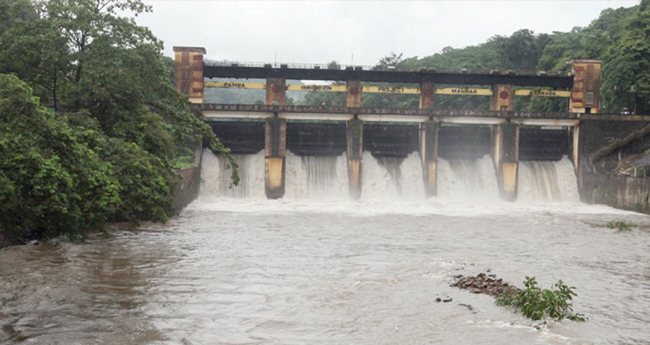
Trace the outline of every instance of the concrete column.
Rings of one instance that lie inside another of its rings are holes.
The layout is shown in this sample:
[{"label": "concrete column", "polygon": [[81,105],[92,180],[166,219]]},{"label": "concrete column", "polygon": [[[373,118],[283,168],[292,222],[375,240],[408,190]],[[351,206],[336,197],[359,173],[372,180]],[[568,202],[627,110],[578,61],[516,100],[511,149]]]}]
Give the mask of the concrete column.
[{"label": "concrete column", "polygon": [[580,134],[580,127],[578,126],[573,127],[572,159],[577,179],[578,186],[578,190],[581,191],[582,196],[583,184],[583,168],[580,162],[581,156],[580,157],[581,148],[582,144]]},{"label": "concrete column", "polygon": [[361,107],[361,85],[360,81],[356,80],[349,80],[347,83],[347,100],[346,107]]},{"label": "concrete column", "polygon": [[490,110],[501,111],[514,111],[514,97],[515,93],[513,85],[499,84],[493,85],[493,94],[491,98]]},{"label": "concrete column", "polygon": [[572,72],[574,79],[570,101],[570,112],[579,113],[599,113],[599,94],[601,75],[601,70],[602,60],[587,60],[581,59],[579,60],[572,60],[567,63],[572,65]]},{"label": "concrete column", "polygon": [[434,92],[434,85],[430,82],[422,82],[420,86],[421,93],[420,94],[420,98],[419,109],[428,109],[433,110],[435,105]]},{"label": "concrete column", "polygon": [[276,117],[272,117],[265,120],[265,192],[268,199],[278,199],[283,197],[285,192],[286,141],[286,120]]},{"label": "concrete column", "polygon": [[426,197],[437,196],[437,169],[438,147],[438,137],[439,123],[431,121],[420,123],[419,134],[419,151],[423,169],[423,175]]},{"label": "concrete column", "polygon": [[203,68],[203,57],[206,53],[205,49],[201,47],[173,47],[175,54],[175,83],[176,89],[187,95],[191,103],[203,103],[204,99]]},{"label": "concrete column", "polygon": [[362,160],[363,144],[362,140],[363,136],[363,122],[357,118],[347,121],[347,152],[349,187],[350,195],[353,200],[357,200],[361,197],[362,169]]},{"label": "concrete column", "polygon": [[517,197],[518,159],[519,151],[519,126],[510,123],[493,126],[493,132],[493,157],[496,167],[498,181],[501,197],[508,201],[515,201]]},{"label": "concrete column", "polygon": [[281,78],[266,78],[266,105],[286,105],[286,80]]}]

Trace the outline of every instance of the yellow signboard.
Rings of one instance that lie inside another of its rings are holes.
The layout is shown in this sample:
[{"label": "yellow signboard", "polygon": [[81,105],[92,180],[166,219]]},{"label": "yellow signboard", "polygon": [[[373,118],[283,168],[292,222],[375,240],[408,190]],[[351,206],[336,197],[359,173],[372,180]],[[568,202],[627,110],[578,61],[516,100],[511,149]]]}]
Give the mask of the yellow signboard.
[{"label": "yellow signboard", "polygon": [[[362,92],[367,93],[415,94],[421,94],[421,88],[414,88],[394,86],[362,86]],[[307,85],[293,84],[287,86],[287,91],[315,91],[338,92],[347,92],[347,85]],[[265,89],[266,85],[263,83],[239,82],[205,82],[203,87],[210,88],[255,89]],[[468,95],[491,96],[494,92],[490,89],[457,88],[439,88],[434,90],[436,94],[455,95]],[[539,90],[527,90],[523,89],[514,91],[516,96],[526,96],[555,97],[571,97],[571,91]]]},{"label": "yellow signboard", "polygon": [[347,87],[344,85],[305,85],[294,84],[286,86],[288,91],[318,91],[339,92],[347,92]]},{"label": "yellow signboard", "polygon": [[369,93],[387,93],[408,94],[420,94],[421,92],[419,88],[398,87],[384,86],[362,86],[362,92]]},{"label": "yellow signboard", "polygon": [[439,88],[435,90],[435,94],[458,95],[474,95],[491,96],[493,93],[491,89],[481,89],[459,88]]},{"label": "yellow signboard", "polygon": [[263,83],[239,82],[204,82],[204,87],[222,88],[245,89],[265,89],[266,85]]},{"label": "yellow signboard", "polygon": [[516,90],[514,95],[521,96],[528,96],[533,95],[531,96],[552,97],[571,97],[571,92],[569,91],[542,90],[541,90]]}]

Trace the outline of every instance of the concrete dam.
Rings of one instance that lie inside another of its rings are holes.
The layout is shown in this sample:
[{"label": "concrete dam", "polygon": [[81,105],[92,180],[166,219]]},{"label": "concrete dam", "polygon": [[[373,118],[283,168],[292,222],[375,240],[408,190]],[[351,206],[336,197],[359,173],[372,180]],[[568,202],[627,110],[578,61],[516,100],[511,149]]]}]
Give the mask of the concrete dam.
[{"label": "concrete dam", "polygon": [[[642,154],[649,144],[646,136],[650,131],[650,117],[642,115],[600,114],[601,60],[571,60],[569,73],[524,72],[491,70],[487,71],[447,70],[425,68],[415,71],[398,71],[383,67],[226,63],[204,64],[205,49],[197,47],[174,47],[176,55],[176,88],[188,95],[193,111],[206,122],[239,159],[245,187],[234,193],[239,196],[252,195],[275,199],[309,194],[310,188],[324,184],[330,192],[344,190],[347,198],[361,199],[373,194],[383,178],[392,179],[389,195],[422,194],[427,197],[461,193],[458,185],[470,190],[491,189],[502,200],[573,200],[579,189],[581,201],[604,202],[611,206],[650,211],[650,183],[609,178],[609,173]],[[211,88],[265,90],[264,104],[220,104],[205,102],[205,90]],[[287,104],[287,91],[336,92],[344,95],[345,107],[324,103],[318,106],[299,106]],[[411,95],[419,100],[419,108],[387,108],[362,106],[362,98],[367,94]],[[566,104],[566,110],[557,112],[517,111],[514,106],[516,97],[553,98]],[[445,110],[436,108],[438,97],[485,97],[490,110]],[[315,85],[301,84],[311,80],[332,83]]]},{"label": "concrete dam", "polygon": [[[346,139],[346,123],[314,123],[298,122],[286,122],[286,167],[285,188],[287,197],[330,197],[347,198],[348,190]],[[403,124],[363,123],[361,167],[359,195],[351,195],[355,198],[390,196],[390,197],[424,199],[426,182],[420,154],[420,126],[416,124]],[[426,196],[438,195],[451,199],[459,199],[475,197],[499,198],[498,180],[492,156],[495,127],[488,125],[455,125],[438,127],[438,148],[437,184],[435,191]],[[238,122],[226,121],[215,121],[210,124],[223,143],[230,148],[239,160],[242,173],[242,186],[232,191],[228,189],[228,174],[225,170],[225,162],[211,164],[208,169],[220,169],[222,177],[216,187],[222,195],[237,197],[264,196],[264,177],[265,121]],[[519,129],[519,148],[520,172],[531,164],[545,164],[552,171],[544,176],[556,176],[555,165],[565,157],[565,164],[572,165],[566,158],[571,156],[572,132],[570,128],[549,128],[531,127]],[[523,197],[543,201],[561,201],[558,190],[556,177],[535,188],[536,192]],[[577,187],[572,167],[568,172],[572,174],[575,192],[566,192],[568,200],[577,200]],[[534,179],[539,172],[529,169],[524,178]],[[208,179],[204,168],[204,181]]]}]

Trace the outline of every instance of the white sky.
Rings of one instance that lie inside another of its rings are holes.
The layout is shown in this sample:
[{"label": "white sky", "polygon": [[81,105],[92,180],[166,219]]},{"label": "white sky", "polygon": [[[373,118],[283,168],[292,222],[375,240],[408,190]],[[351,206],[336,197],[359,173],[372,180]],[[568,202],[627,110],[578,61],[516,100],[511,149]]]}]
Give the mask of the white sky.
[{"label": "white sky", "polygon": [[598,17],[603,9],[635,6],[638,1],[380,1],[195,1],[144,1],[153,7],[153,12],[136,17],[138,24],[150,27],[154,34],[165,43],[165,55],[173,56],[172,46],[194,46],[206,48],[208,59],[254,62],[323,63],[335,60],[342,64],[373,65],[381,58],[392,53],[403,53],[405,57],[433,55],[448,46],[456,48],[479,44],[496,35],[510,35],[519,29],[528,28],[537,33],[566,32],[577,26],[585,26]]}]

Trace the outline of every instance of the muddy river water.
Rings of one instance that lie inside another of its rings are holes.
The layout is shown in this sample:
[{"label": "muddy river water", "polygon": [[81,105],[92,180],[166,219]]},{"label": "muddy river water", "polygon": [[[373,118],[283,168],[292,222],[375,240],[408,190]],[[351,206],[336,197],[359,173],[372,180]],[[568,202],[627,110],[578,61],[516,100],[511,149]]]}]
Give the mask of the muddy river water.
[{"label": "muddy river water", "polygon": [[[274,201],[256,197],[226,198],[206,192],[176,218],[164,225],[146,225],[136,230],[116,230],[110,238],[92,235],[84,245],[62,241],[0,249],[0,344],[465,344],[650,344],[650,219],[645,215],[571,201],[509,203],[448,200],[323,200],[292,198]],[[535,277],[544,289],[561,279],[577,289],[573,310],[589,318],[583,324],[566,320],[539,325],[509,309],[494,305],[494,299],[448,286],[455,275],[475,275],[487,271],[520,287],[526,275]],[[604,225],[615,218],[639,224],[629,232],[610,229]],[[449,303],[436,302],[437,297],[453,299]]]}]

